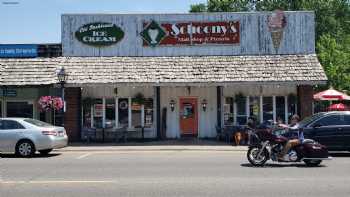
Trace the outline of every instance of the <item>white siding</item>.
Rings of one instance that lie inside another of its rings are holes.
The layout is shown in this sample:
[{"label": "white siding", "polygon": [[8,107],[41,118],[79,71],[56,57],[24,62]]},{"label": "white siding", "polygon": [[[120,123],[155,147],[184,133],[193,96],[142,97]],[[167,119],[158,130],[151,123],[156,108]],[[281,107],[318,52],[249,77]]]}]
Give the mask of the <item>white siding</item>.
[{"label": "white siding", "polygon": [[[267,24],[267,17],[272,13],[268,12],[259,12],[255,13],[204,13],[196,14],[90,14],[71,14],[62,16],[62,34],[63,56],[184,56],[207,55],[250,55],[273,54],[310,54],[315,53],[315,31],[314,12],[285,12],[287,19],[287,26],[285,27],[279,51],[276,52],[272,44],[270,33]],[[240,44],[236,45],[220,45],[172,46],[144,47],[142,41],[140,34],[142,30],[142,23],[151,21],[152,20],[159,22],[174,22],[197,21],[231,21],[238,20],[240,23]],[[107,47],[92,47],[81,43],[74,37],[74,33],[80,26],[94,22],[108,22],[113,23],[121,27],[125,34],[124,38],[117,44]]]}]

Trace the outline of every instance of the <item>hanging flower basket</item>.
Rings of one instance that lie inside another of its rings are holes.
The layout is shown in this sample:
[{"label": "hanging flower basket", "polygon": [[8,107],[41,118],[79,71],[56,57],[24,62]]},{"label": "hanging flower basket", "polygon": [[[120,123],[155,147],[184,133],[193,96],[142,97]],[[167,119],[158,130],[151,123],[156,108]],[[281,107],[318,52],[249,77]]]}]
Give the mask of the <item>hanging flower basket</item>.
[{"label": "hanging flower basket", "polygon": [[38,102],[39,106],[39,107],[41,111],[50,111],[55,110],[53,111],[58,111],[62,109],[64,105],[62,98],[53,96],[44,96],[40,97],[40,98]]}]

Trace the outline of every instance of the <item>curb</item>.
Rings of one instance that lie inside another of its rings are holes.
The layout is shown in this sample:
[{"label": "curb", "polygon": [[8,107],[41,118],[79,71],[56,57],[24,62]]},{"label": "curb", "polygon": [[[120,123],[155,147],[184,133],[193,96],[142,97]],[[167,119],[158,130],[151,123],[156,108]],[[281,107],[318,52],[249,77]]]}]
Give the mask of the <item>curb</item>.
[{"label": "curb", "polygon": [[56,152],[115,152],[136,152],[157,151],[201,151],[205,152],[205,151],[230,152],[243,152],[247,151],[247,148],[198,148],[194,147],[190,148],[182,147],[175,147],[171,148],[167,147],[161,148],[157,148],[139,147],[135,148],[127,147],[109,148],[111,147],[101,148],[90,147],[82,148],[84,147],[78,148],[66,148],[53,150]]}]

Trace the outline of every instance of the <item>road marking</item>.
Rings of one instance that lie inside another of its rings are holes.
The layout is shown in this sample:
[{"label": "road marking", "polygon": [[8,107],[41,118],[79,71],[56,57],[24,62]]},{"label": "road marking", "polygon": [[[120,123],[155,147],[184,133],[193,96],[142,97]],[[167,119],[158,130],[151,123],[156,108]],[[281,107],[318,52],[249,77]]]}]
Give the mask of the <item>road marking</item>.
[{"label": "road marking", "polygon": [[0,183],[5,184],[60,184],[77,183],[84,183],[88,184],[93,183],[114,183],[117,181],[107,180],[54,180],[52,181],[4,181],[0,182]]},{"label": "road marking", "polygon": [[87,153],[85,154],[84,154],[76,158],[77,159],[82,159],[87,157],[93,154],[91,153]]},{"label": "road marking", "polygon": [[[89,153],[86,154],[135,154],[142,153],[147,154],[147,153],[151,154],[158,153],[165,153],[163,154],[172,153],[186,153],[190,154],[195,153],[211,153],[230,154],[242,154],[247,152],[245,151],[206,151],[198,150],[200,151],[194,150],[189,151],[185,150],[177,150],[155,151],[157,150],[153,151],[133,151],[135,150],[129,151],[130,150],[122,151],[111,151],[105,150],[107,151],[92,151]],[[58,151],[55,153],[66,154],[80,154],[88,152],[86,151],[66,151],[58,152]]]}]

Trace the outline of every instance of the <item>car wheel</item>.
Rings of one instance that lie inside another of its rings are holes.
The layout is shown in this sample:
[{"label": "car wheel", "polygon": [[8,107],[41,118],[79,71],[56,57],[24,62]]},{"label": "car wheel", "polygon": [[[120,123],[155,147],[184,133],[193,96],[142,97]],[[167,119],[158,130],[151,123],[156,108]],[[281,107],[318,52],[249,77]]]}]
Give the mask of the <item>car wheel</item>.
[{"label": "car wheel", "polygon": [[30,157],[34,155],[35,151],[35,147],[33,143],[31,141],[27,140],[23,140],[19,142],[18,143],[16,147],[16,155],[23,157]]},{"label": "car wheel", "polygon": [[47,155],[54,149],[47,149],[43,150],[39,150],[39,153],[42,155]]}]

